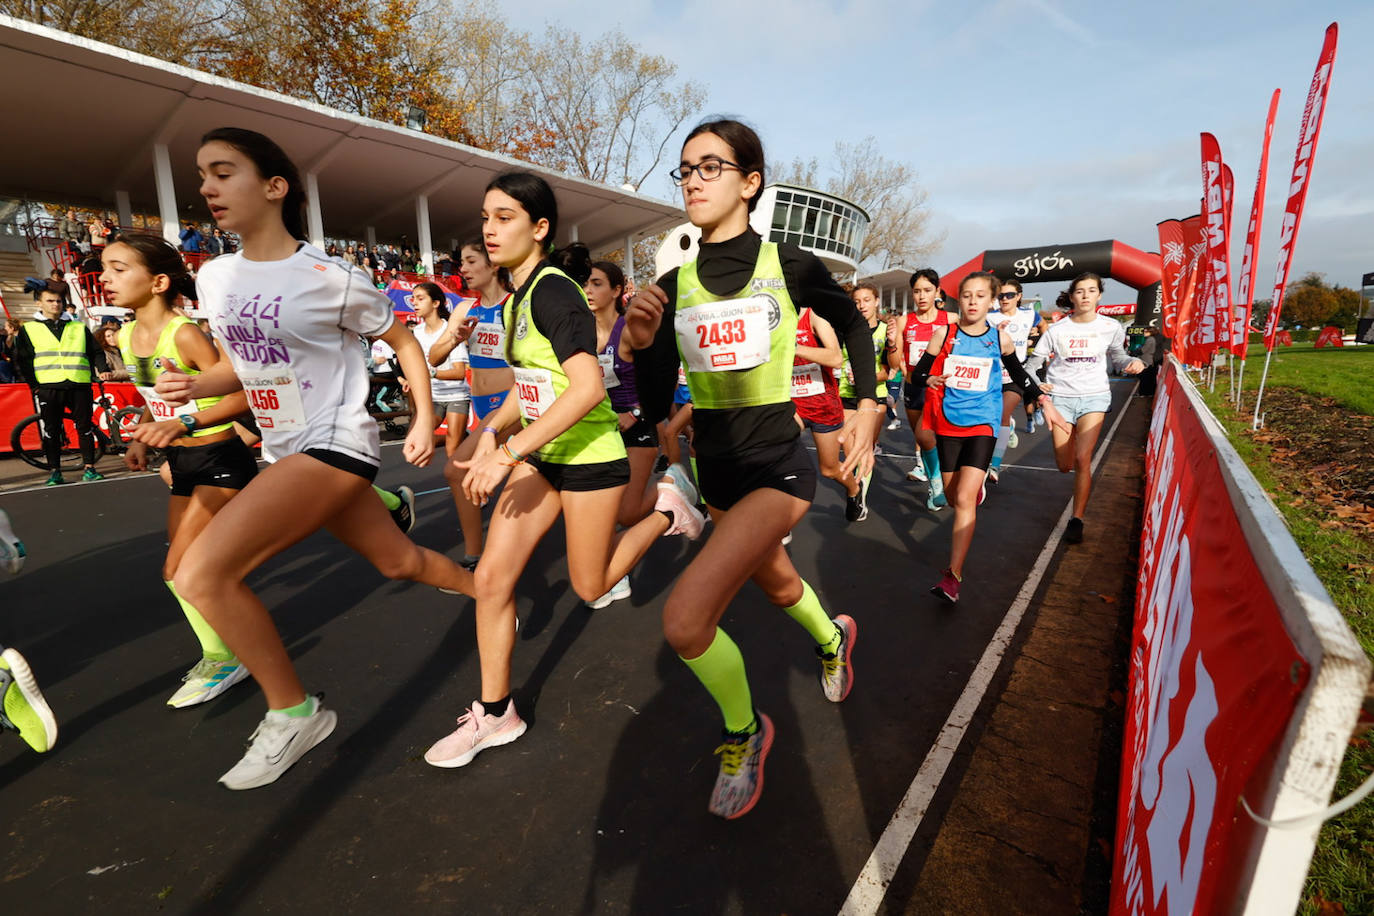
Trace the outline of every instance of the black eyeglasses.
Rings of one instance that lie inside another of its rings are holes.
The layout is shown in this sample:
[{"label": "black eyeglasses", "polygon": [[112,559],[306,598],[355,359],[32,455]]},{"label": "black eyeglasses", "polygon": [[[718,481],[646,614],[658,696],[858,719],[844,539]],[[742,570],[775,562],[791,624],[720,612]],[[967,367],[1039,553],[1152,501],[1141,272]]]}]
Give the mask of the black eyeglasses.
[{"label": "black eyeglasses", "polygon": [[713,181],[718,179],[727,167],[744,173],[743,168],[735,163],[718,159],[707,159],[695,165],[689,165],[685,164],[669,172],[670,176],[676,184],[680,186],[685,185],[690,178],[693,171],[697,172],[704,181]]},{"label": "black eyeglasses", "polygon": [[1003,292],[998,294],[998,298],[1003,301],[1011,301],[1021,294],[1014,292]]}]

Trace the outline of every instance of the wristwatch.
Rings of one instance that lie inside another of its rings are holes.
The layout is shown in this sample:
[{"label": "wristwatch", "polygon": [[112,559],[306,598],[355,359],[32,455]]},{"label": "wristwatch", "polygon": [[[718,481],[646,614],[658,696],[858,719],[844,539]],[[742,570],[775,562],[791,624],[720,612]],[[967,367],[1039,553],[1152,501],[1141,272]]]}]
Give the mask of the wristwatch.
[{"label": "wristwatch", "polygon": [[642,419],[642,410],[637,406],[631,408],[629,412],[635,419]]},{"label": "wristwatch", "polygon": [[177,420],[185,426],[187,434],[195,430],[197,426],[197,422],[192,414],[182,414],[177,416]]}]

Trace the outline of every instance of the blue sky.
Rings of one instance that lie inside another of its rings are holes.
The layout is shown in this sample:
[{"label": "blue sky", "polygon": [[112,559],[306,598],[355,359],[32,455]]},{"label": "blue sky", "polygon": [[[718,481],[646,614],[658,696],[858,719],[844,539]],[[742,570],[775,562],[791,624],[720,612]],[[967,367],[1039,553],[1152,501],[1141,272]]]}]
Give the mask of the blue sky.
[{"label": "blue sky", "polygon": [[[1374,2],[1176,2],[1109,4],[1060,0],[998,0],[960,4],[882,0],[808,0],[750,5],[709,0],[602,0],[593,21],[552,0],[530,0],[518,25],[537,31],[545,20],[592,35],[617,25],[649,52],[667,55],[709,91],[706,111],[741,114],[761,131],[771,161],[828,156],[836,140],[875,136],[883,155],[911,163],[929,192],[934,226],[947,236],[932,265],[947,271],[983,250],[1116,238],[1149,250],[1157,248],[1156,221],[1197,213],[1201,186],[1197,134],[1212,131],[1236,176],[1234,265],[1238,270],[1269,96],[1275,87],[1283,89],[1272,148],[1256,295],[1266,298],[1274,282],[1277,234],[1305,98],[1327,23],[1342,26],[1335,70],[1292,275],[1321,270],[1330,281],[1358,287],[1361,272],[1374,271],[1374,54]],[[654,177],[642,190],[672,200],[672,186]],[[1134,299],[1118,286],[1110,301]]]}]

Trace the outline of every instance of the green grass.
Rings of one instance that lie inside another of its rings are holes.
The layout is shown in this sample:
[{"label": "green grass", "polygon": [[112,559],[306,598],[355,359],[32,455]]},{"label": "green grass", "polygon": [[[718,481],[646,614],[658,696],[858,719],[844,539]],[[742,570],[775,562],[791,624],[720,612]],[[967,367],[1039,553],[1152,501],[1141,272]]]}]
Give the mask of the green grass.
[{"label": "green grass", "polygon": [[[1374,414],[1374,350],[1373,346],[1314,349],[1310,344],[1296,343],[1291,347],[1276,347],[1265,386],[1283,386],[1300,388],[1313,394],[1333,398],[1353,410],[1363,414]],[[1252,345],[1249,350],[1244,376],[1244,387],[1247,393],[1246,401],[1253,411],[1253,394],[1257,390],[1263,369],[1265,353],[1262,345]],[[1217,385],[1219,392],[1225,380],[1223,375],[1219,375]]]},{"label": "green grass", "polygon": [[[1374,567],[1374,541],[1345,530],[1320,527],[1331,517],[1313,502],[1294,503],[1295,495],[1308,493],[1302,473],[1274,461],[1270,447],[1250,438],[1250,416],[1263,358],[1263,347],[1252,347],[1244,385],[1249,394],[1244,413],[1238,416],[1226,403],[1227,379],[1221,374],[1214,393],[1201,392],[1228,432],[1232,444],[1279,509],[1294,538],[1367,654],[1374,655],[1374,582],[1347,567]],[[1322,909],[1321,901],[1339,903],[1347,914],[1374,913],[1374,800],[1368,800],[1322,826],[1298,913],[1309,916],[1339,911]],[[1374,367],[1374,347],[1315,350],[1302,344],[1276,350],[1267,384],[1294,388],[1331,398],[1355,412],[1374,413],[1374,394],[1369,383]],[[1363,745],[1348,747],[1333,796],[1339,799],[1354,790],[1374,769],[1374,743],[1374,739]]]}]

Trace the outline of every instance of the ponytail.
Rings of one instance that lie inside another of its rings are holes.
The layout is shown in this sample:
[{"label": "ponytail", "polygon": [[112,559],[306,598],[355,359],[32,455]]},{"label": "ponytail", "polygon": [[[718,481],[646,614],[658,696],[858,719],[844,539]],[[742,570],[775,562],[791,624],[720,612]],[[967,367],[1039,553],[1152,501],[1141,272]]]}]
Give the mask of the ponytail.
[{"label": "ponytail", "polygon": [[571,278],[580,286],[584,286],[590,277],[593,264],[590,251],[584,243],[574,242],[566,247],[552,251],[549,256],[550,262]]}]

